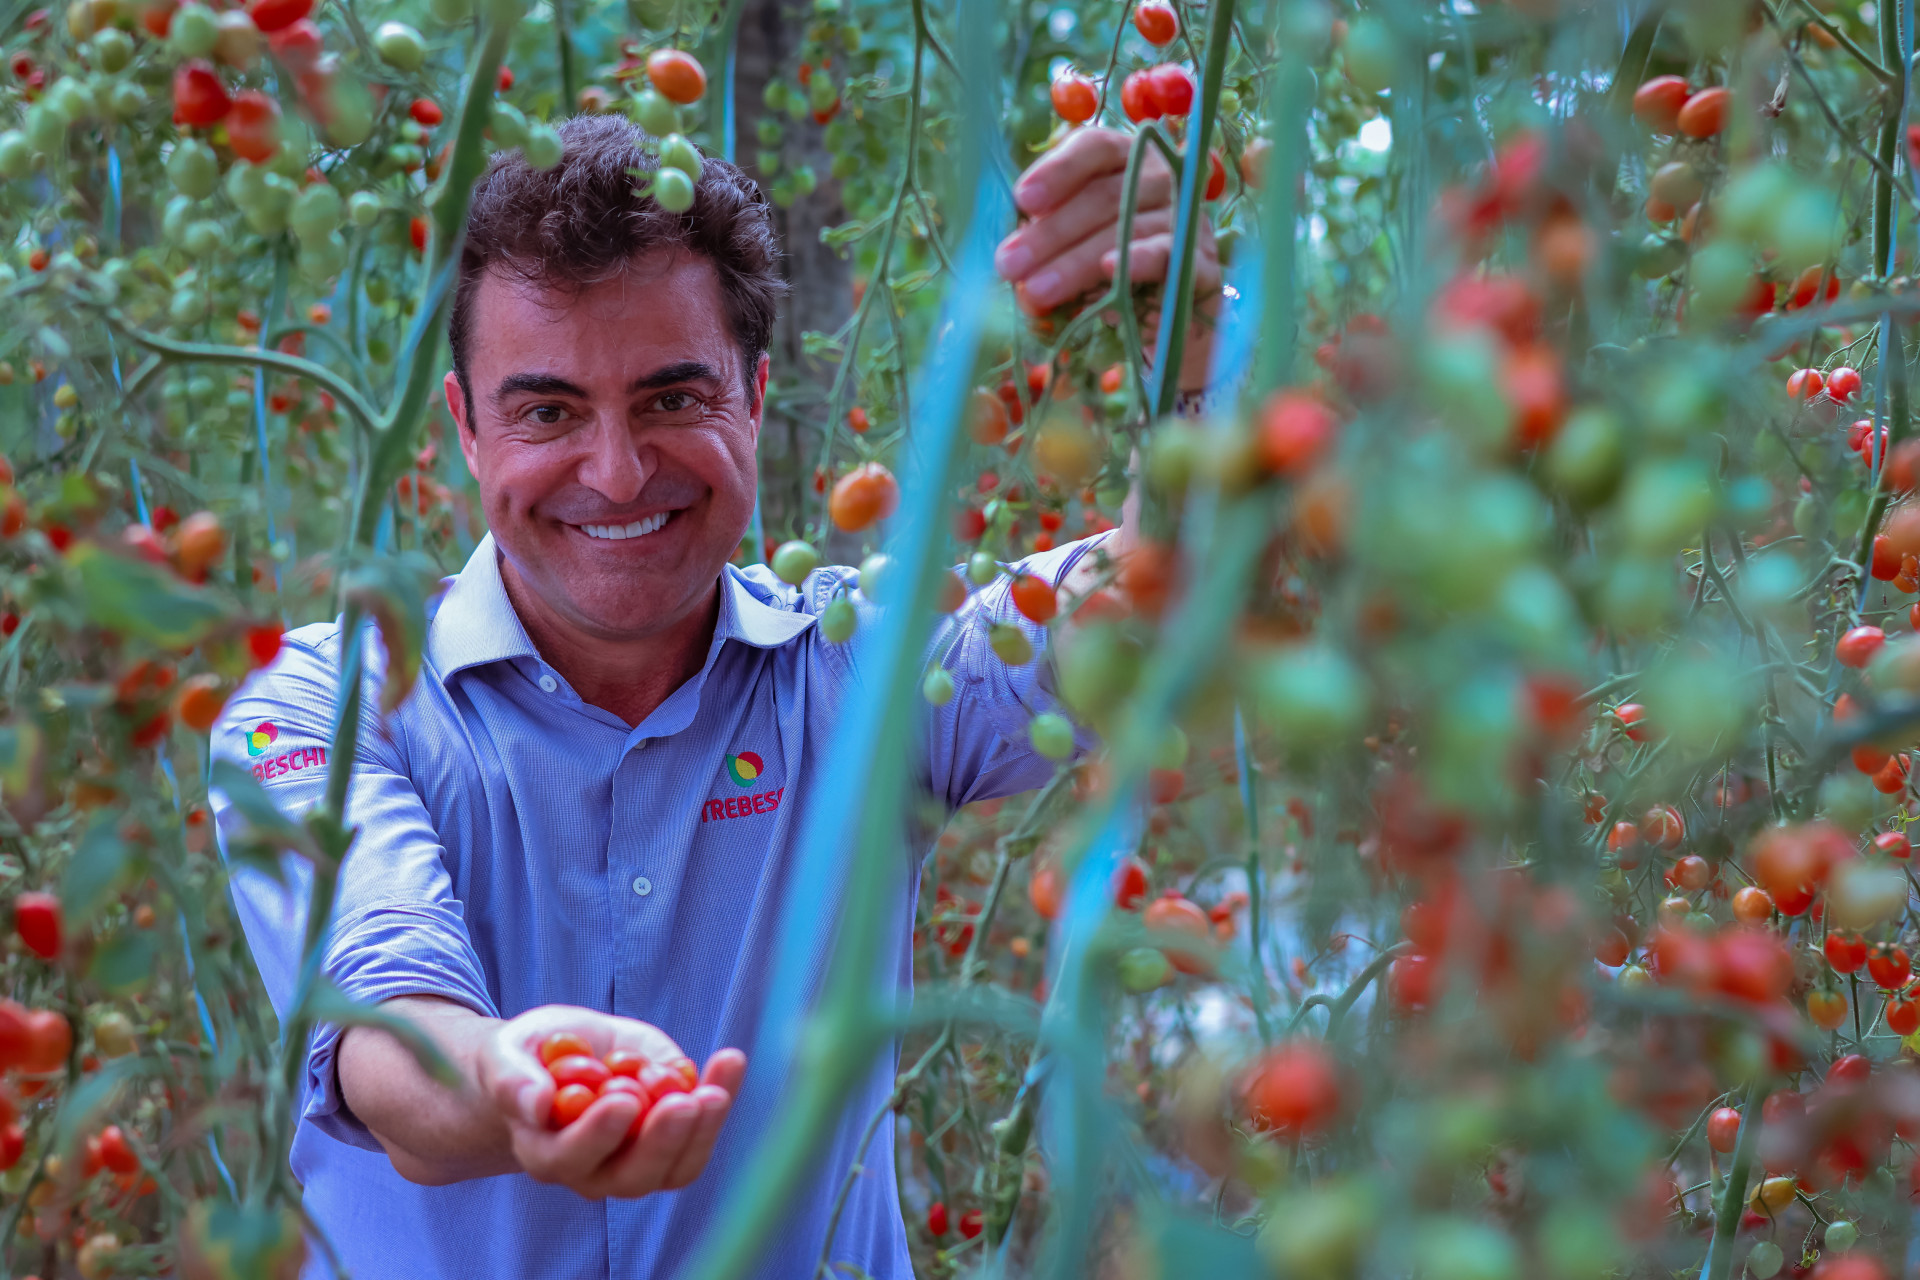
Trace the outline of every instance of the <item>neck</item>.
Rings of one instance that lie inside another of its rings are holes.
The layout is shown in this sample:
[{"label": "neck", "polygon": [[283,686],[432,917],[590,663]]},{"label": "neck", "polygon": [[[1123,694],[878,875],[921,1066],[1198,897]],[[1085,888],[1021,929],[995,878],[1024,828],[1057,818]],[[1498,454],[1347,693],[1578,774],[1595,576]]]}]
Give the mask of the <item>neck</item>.
[{"label": "neck", "polygon": [[512,605],[539,653],[586,702],[613,713],[631,726],[638,726],[670,695],[700,671],[712,640],[718,612],[718,580],[703,603],[661,630],[625,639],[592,633],[557,613],[520,579],[508,557],[500,556],[502,581]]}]

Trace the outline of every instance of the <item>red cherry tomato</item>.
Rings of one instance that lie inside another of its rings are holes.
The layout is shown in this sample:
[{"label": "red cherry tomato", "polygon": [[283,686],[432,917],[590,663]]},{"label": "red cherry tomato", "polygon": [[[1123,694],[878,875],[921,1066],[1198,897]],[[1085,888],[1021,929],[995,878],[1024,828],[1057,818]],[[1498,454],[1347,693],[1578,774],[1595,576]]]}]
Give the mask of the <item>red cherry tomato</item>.
[{"label": "red cherry tomato", "polygon": [[108,1125],[98,1136],[98,1151],[105,1168],[117,1174],[130,1174],[138,1172],[142,1167],[137,1154],[133,1151],[120,1127],[116,1125]]},{"label": "red cherry tomato", "polygon": [[1867,970],[1871,978],[1883,989],[1896,990],[1904,986],[1911,976],[1911,961],[1907,952],[1896,944],[1881,942],[1871,948],[1866,963]]},{"label": "red cherry tomato", "polygon": [[558,1129],[566,1128],[579,1119],[595,1100],[595,1091],[581,1084],[569,1084],[557,1089],[551,1104],[550,1121],[552,1127]]},{"label": "red cherry tomato", "polygon": [[1093,118],[1098,109],[1098,93],[1092,81],[1077,73],[1069,72],[1054,79],[1050,91],[1052,104],[1059,117],[1070,124],[1081,124]]},{"label": "red cherry tomato", "polygon": [[1245,1090],[1252,1125],[1290,1139],[1311,1135],[1324,1129],[1339,1111],[1342,1094],[1338,1069],[1326,1048],[1319,1041],[1299,1040],[1276,1047],[1256,1062]]},{"label": "red cherry tomato", "polygon": [[1133,16],[1134,25],[1142,37],[1151,45],[1157,48],[1171,44],[1179,33],[1179,22],[1175,10],[1163,0],[1146,0],[1135,8]]},{"label": "red cherry tomato", "polygon": [[1901,831],[1886,831],[1874,836],[1873,844],[1880,852],[1895,859],[1906,860],[1911,857],[1911,844],[1909,838]]},{"label": "red cherry tomato", "polygon": [[1625,703],[1615,708],[1613,713],[1617,721],[1623,728],[1628,739],[1637,742],[1644,742],[1648,735],[1648,727],[1643,723],[1646,711],[1642,705],[1634,703]]},{"label": "red cherry tomato", "polygon": [[1023,573],[1014,579],[1011,589],[1012,600],[1017,610],[1023,615],[1034,622],[1044,624],[1052,619],[1058,613],[1058,602],[1054,586],[1045,579],[1036,575]]},{"label": "red cherry tomato", "polygon": [[314,0],[250,0],[246,10],[259,30],[270,35],[280,31],[309,16],[314,6]]},{"label": "red cherry tomato", "polygon": [[1653,78],[1641,84],[1635,92],[1633,99],[1633,113],[1650,129],[1657,133],[1672,134],[1678,130],[1677,117],[1692,92],[1683,77],[1668,75]]},{"label": "red cherry tomato", "polygon": [[1194,97],[1195,87],[1191,74],[1179,64],[1165,63],[1152,68],[1146,74],[1161,116],[1184,116],[1188,114]]},{"label": "red cherry tomato", "polygon": [[225,118],[231,109],[232,101],[219,77],[210,64],[201,59],[188,59],[176,69],[172,84],[174,119],[177,124],[198,128],[210,127]]},{"label": "red cherry tomato", "polygon": [[1865,667],[1886,642],[1886,636],[1881,628],[1873,626],[1858,626],[1847,631],[1836,644],[1835,657],[1842,665],[1855,668]]},{"label": "red cherry tomato", "polygon": [[1689,96],[1676,115],[1676,124],[1679,132],[1694,138],[1704,138],[1716,135],[1724,128],[1731,95],[1726,87],[1717,86],[1701,90]]},{"label": "red cherry tomato", "polygon": [[1203,198],[1208,201],[1216,200],[1224,193],[1226,186],[1226,173],[1218,152],[1210,150],[1208,154],[1209,170]]},{"label": "red cherry tomato", "polygon": [[1920,1029],[1920,1004],[1905,996],[1895,996],[1887,1000],[1885,1008],[1885,1020],[1887,1027],[1897,1035],[1908,1036]]},{"label": "red cherry tomato", "polygon": [[21,940],[31,951],[45,959],[53,959],[59,956],[63,941],[62,913],[59,901],[54,895],[43,892],[26,892],[18,895],[14,903],[15,926]]},{"label": "red cherry tomato", "polygon": [[32,1010],[26,1017],[29,1039],[26,1057],[21,1065],[25,1071],[34,1074],[46,1074],[60,1070],[66,1066],[72,1047],[72,1030],[65,1016],[54,1010]]},{"label": "red cherry tomato", "polygon": [[1138,71],[1126,76],[1121,88],[1121,103],[1123,111],[1130,121],[1137,123],[1159,118],[1163,114],[1148,71]]},{"label": "red cherry tomato", "polygon": [[1788,399],[1799,401],[1810,401],[1820,395],[1824,387],[1824,376],[1819,370],[1811,368],[1802,368],[1789,375],[1786,385]]},{"label": "red cherry tomato", "polygon": [[591,1056],[576,1054],[562,1057],[548,1064],[548,1069],[556,1085],[563,1088],[570,1085],[580,1085],[596,1092],[611,1078],[611,1073],[605,1064]]},{"label": "red cherry tomato", "polygon": [[1871,1060],[1860,1054],[1855,1053],[1842,1056],[1833,1062],[1827,1073],[1826,1082],[1830,1084],[1845,1084],[1852,1085],[1864,1083],[1870,1078],[1872,1067]]},{"label": "red cherry tomato", "polygon": [[1826,387],[1827,393],[1832,400],[1844,402],[1851,399],[1861,391],[1862,379],[1858,371],[1850,367],[1840,366],[1832,370],[1827,376]]},{"label": "red cherry tomato", "polygon": [[603,1061],[611,1074],[616,1077],[637,1078],[642,1070],[648,1065],[648,1059],[634,1050],[616,1049],[606,1055]]},{"label": "red cherry tomato", "polygon": [[1866,942],[1859,934],[1841,931],[1829,933],[1823,944],[1823,954],[1835,971],[1844,974],[1851,974],[1859,970],[1867,961],[1868,951]]},{"label": "red cherry tomato", "polygon": [[929,1235],[936,1237],[944,1236],[950,1230],[949,1213],[944,1202],[936,1201],[929,1206],[927,1214],[927,1230]]},{"label": "red cherry tomato", "polygon": [[280,106],[272,96],[260,90],[248,89],[236,94],[226,124],[229,145],[236,155],[255,164],[264,164],[276,154],[280,146]]},{"label": "red cherry tomato", "polygon": [[1148,877],[1146,868],[1138,859],[1130,858],[1115,872],[1113,884],[1115,906],[1130,912],[1140,906],[1148,891]]},{"label": "red cherry tomato", "polygon": [[672,103],[686,105],[699,101],[706,89],[706,76],[700,63],[692,55],[680,50],[662,49],[649,55],[646,65],[647,76],[655,90]]},{"label": "red cherry tomato", "polygon": [[539,1046],[538,1055],[543,1065],[550,1066],[560,1059],[573,1056],[593,1056],[593,1051],[584,1038],[572,1032],[557,1032],[548,1036]]},{"label": "red cherry tomato", "polygon": [[1741,1121],[1741,1114],[1736,1108],[1722,1107],[1713,1112],[1708,1121],[1707,1128],[1708,1141],[1713,1150],[1725,1154],[1734,1150]]},{"label": "red cherry tomato", "polygon": [[424,127],[430,128],[438,126],[444,120],[444,113],[441,107],[430,98],[421,97],[413,100],[409,107],[409,114],[414,121]]},{"label": "red cherry tomato", "polygon": [[975,1209],[963,1214],[959,1221],[959,1230],[964,1239],[971,1240],[979,1236],[982,1232],[984,1219],[982,1211]]}]

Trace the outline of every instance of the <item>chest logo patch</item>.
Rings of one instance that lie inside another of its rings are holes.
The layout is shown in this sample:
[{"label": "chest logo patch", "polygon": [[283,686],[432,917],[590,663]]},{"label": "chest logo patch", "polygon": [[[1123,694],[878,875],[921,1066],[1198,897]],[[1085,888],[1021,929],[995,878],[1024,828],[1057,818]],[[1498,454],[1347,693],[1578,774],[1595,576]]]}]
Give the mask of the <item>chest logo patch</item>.
[{"label": "chest logo patch", "polygon": [[753,785],[765,772],[765,765],[762,757],[751,751],[745,751],[735,755],[729,755],[726,759],[726,765],[729,776],[736,785],[744,789]]},{"label": "chest logo patch", "polygon": [[262,721],[248,733],[247,747],[250,756],[257,757],[267,753],[279,736],[277,728],[271,721]]}]

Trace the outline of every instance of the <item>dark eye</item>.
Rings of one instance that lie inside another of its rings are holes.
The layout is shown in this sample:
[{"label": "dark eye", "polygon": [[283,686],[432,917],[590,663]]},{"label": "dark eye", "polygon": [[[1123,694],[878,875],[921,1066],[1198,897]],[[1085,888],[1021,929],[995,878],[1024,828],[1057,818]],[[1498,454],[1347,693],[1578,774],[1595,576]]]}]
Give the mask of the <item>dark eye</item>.
[{"label": "dark eye", "polygon": [[656,403],[659,409],[670,412],[676,412],[692,407],[694,403],[693,397],[689,393],[682,391],[670,391],[661,396]]},{"label": "dark eye", "polygon": [[553,405],[540,405],[530,411],[530,415],[537,421],[543,425],[555,425],[559,423],[564,415],[564,411],[561,407]]}]

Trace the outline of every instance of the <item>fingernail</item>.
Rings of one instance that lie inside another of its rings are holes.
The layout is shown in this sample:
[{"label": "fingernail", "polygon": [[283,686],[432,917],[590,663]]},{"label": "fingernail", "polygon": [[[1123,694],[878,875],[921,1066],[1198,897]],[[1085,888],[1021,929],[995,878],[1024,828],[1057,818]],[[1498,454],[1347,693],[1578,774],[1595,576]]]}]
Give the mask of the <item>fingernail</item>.
[{"label": "fingernail", "polygon": [[1047,269],[1034,276],[1026,282],[1029,296],[1038,302],[1045,303],[1050,302],[1062,282],[1058,271]]},{"label": "fingernail", "polygon": [[1032,251],[1026,245],[1016,242],[1011,242],[1011,247],[1004,243],[996,254],[996,268],[1003,278],[1014,280],[1021,278],[1031,268],[1033,261]]},{"label": "fingernail", "polygon": [[1015,188],[1016,202],[1021,209],[1029,212],[1046,206],[1048,202],[1048,192],[1045,184],[1037,178],[1026,178],[1017,183]]}]

